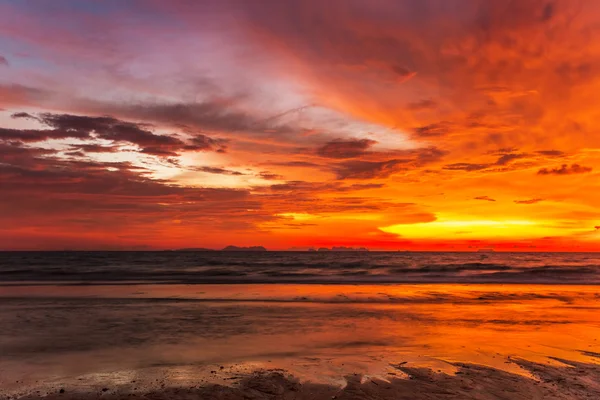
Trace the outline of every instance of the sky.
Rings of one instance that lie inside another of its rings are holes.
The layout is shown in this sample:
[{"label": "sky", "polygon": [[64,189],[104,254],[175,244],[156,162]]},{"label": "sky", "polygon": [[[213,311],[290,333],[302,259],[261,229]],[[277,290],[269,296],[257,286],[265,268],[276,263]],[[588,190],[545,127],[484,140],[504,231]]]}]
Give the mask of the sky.
[{"label": "sky", "polygon": [[490,247],[502,251],[600,251],[600,96],[600,2],[581,0],[169,0],[0,0],[0,249],[160,249],[262,245],[270,249],[349,246],[383,250],[471,250]]}]

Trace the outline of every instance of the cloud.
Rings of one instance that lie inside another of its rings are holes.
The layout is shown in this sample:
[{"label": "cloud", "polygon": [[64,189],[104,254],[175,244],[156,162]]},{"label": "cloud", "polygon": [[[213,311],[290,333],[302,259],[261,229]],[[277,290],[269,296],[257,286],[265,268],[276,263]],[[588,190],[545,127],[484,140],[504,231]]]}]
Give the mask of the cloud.
[{"label": "cloud", "polygon": [[56,154],[58,150],[24,146],[23,143],[17,142],[4,142],[0,141],[0,158],[3,164],[9,165],[15,163],[23,165],[35,165],[38,157],[46,156]]},{"label": "cloud", "polygon": [[368,139],[360,139],[346,140],[339,139],[328,142],[317,150],[317,154],[323,157],[330,158],[337,158],[341,159],[348,158],[353,158],[361,156],[370,147],[377,143],[376,141]]},{"label": "cloud", "polygon": [[444,169],[449,170],[457,171],[457,170],[461,171],[465,171],[469,172],[482,170],[487,168],[490,167],[490,164],[483,164],[463,163],[453,163],[455,164],[450,164],[443,167]]},{"label": "cloud", "polygon": [[380,189],[386,186],[385,184],[381,183],[369,183],[367,184],[353,184],[349,186],[350,191],[351,190],[361,190],[376,189]]},{"label": "cloud", "polygon": [[3,66],[8,67],[9,65],[8,61],[5,57],[0,55],[0,66]]},{"label": "cloud", "polygon": [[44,113],[37,115],[40,122],[60,132],[71,133],[91,137],[92,133],[98,137],[106,140],[131,142],[142,147],[150,146],[159,147],[173,147],[182,146],[183,142],[173,136],[165,135],[157,135],[148,130],[149,125],[128,122],[109,117],[95,117],[65,114],[59,114]]},{"label": "cloud", "polygon": [[443,136],[449,133],[450,129],[447,122],[439,122],[441,123],[436,123],[424,126],[418,127],[414,129],[415,134],[419,137],[434,137]]},{"label": "cloud", "polygon": [[[139,146],[141,153],[164,157],[178,156],[182,151],[208,151],[225,152],[228,140],[212,138],[202,134],[198,134],[185,141],[174,135],[160,135],[152,132],[152,125],[125,121],[108,116],[99,117],[64,114],[41,113],[36,115],[21,112],[12,114],[14,119],[34,119],[51,129],[14,129],[0,128],[0,140],[16,140],[26,142],[39,142],[51,139],[62,139],[71,138],[83,140],[103,139],[118,143],[129,143]],[[115,152],[118,148],[114,146],[107,148],[92,144],[86,144],[76,147],[85,152]]]},{"label": "cloud", "polygon": [[12,140],[24,142],[40,142],[52,139],[64,139],[68,138],[83,139],[90,138],[89,134],[85,132],[63,131],[50,129],[46,130],[22,129],[0,128],[0,140]]},{"label": "cloud", "polygon": [[592,171],[591,167],[582,166],[578,164],[573,164],[570,166],[566,165],[568,164],[564,164],[560,167],[550,168],[543,168],[538,171],[538,175],[564,175],[579,174],[588,173]]},{"label": "cloud", "polygon": [[148,121],[175,126],[181,126],[206,132],[227,133],[244,133],[256,135],[283,134],[301,134],[301,128],[285,123],[285,119],[281,118],[286,112],[263,116],[251,114],[241,110],[243,97],[232,97],[225,99],[209,99],[199,102],[182,102],[174,104],[165,103],[122,105],[98,104],[93,105],[98,111],[113,114],[132,119]]},{"label": "cloud", "polygon": [[266,180],[279,180],[283,179],[283,176],[275,173],[273,173],[266,171],[262,171],[259,173],[259,177]]},{"label": "cloud", "polygon": [[[3,183],[3,194],[0,198],[0,223],[4,229],[16,231],[24,226],[33,227],[57,238],[60,234],[72,235],[71,244],[79,243],[75,236],[80,235],[82,240],[101,234],[113,236],[115,232],[135,232],[139,234],[150,228],[156,232],[172,227],[172,220],[184,220],[184,224],[197,224],[208,230],[217,230],[226,225],[229,231],[256,230],[259,223],[276,219],[270,212],[264,211],[262,203],[245,189],[229,189],[197,188],[181,186],[170,180],[150,179],[145,169],[126,162],[99,162],[55,157],[52,150],[10,145],[0,143],[0,153],[3,161],[0,165],[0,179]],[[176,234],[176,228],[170,234]]]},{"label": "cloud", "polygon": [[422,166],[431,163],[439,161],[448,154],[448,152],[435,147],[429,147],[427,148],[423,148],[412,151],[409,153],[416,154],[416,158],[415,161],[418,166]]},{"label": "cloud", "polygon": [[556,150],[539,150],[541,151],[537,151],[537,153],[545,156],[556,157],[561,157],[566,155],[567,154],[562,151]]},{"label": "cloud", "polygon": [[350,161],[337,164],[333,166],[333,170],[334,170],[338,179],[370,179],[385,178],[406,168],[410,160],[394,159],[380,162],[370,161]]},{"label": "cloud", "polygon": [[392,64],[391,69],[397,76],[397,80],[401,83],[406,81],[410,79],[416,75],[416,72],[410,70],[406,67],[398,65],[393,65]]},{"label": "cloud", "polygon": [[206,151],[215,151],[221,153],[225,153],[227,149],[227,143],[230,141],[226,139],[218,139],[212,138],[202,134],[197,134],[188,141],[192,144],[191,148],[194,149]]},{"label": "cloud", "polygon": [[496,200],[487,196],[479,196],[474,198],[476,200],[482,200],[486,201],[495,202]]},{"label": "cloud", "polygon": [[82,151],[70,151],[63,153],[67,156],[74,157],[84,157],[87,155]]},{"label": "cloud", "polygon": [[316,163],[304,161],[286,161],[284,162],[277,162],[269,163],[268,165],[287,167],[309,168],[318,168],[323,166],[321,165]]},{"label": "cloud", "polygon": [[237,176],[245,175],[245,174],[238,171],[230,170],[222,168],[216,167],[203,166],[201,167],[195,167],[191,168],[192,170],[200,172],[204,172],[214,174],[232,175]]},{"label": "cloud", "polygon": [[524,158],[528,156],[525,154],[520,154],[508,153],[510,154],[505,154],[499,157],[495,164],[503,166],[509,164],[511,161]]},{"label": "cloud", "polygon": [[120,146],[106,146],[95,144],[79,144],[77,145],[72,145],[71,148],[77,151],[77,150],[86,153],[112,153],[120,151]]},{"label": "cloud", "polygon": [[518,200],[514,200],[514,203],[519,204],[534,204],[539,202],[544,201],[544,199],[538,198],[532,198],[534,199]]}]

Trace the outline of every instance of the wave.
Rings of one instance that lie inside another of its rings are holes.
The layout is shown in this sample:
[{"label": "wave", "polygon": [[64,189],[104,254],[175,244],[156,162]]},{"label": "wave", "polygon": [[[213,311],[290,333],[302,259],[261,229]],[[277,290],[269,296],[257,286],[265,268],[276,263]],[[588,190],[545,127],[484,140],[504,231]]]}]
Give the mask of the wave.
[{"label": "wave", "polygon": [[65,252],[57,253],[23,252],[19,253],[0,253],[0,281],[13,284],[26,281],[87,283],[137,281],[157,283],[419,283],[451,282],[456,283],[553,283],[600,284],[600,256],[593,253],[538,253],[533,254],[511,253],[478,254],[474,253],[297,253],[274,252],[255,254],[246,254],[177,252]]}]

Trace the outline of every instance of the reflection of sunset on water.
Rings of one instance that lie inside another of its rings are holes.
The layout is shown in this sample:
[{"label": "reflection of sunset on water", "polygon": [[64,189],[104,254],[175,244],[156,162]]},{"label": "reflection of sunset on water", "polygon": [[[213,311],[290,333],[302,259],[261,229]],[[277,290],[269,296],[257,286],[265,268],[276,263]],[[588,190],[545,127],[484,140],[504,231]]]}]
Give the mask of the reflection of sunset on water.
[{"label": "reflection of sunset on water", "polygon": [[[45,341],[44,366],[60,364],[66,372],[103,369],[111,365],[114,355],[118,353],[120,368],[158,364],[174,365],[260,362],[283,366],[301,376],[326,376],[333,380],[347,373],[359,372],[378,376],[387,373],[390,363],[406,362],[448,371],[455,369],[448,362],[472,362],[522,374],[528,374],[508,358],[522,358],[533,361],[557,363],[548,357],[594,362],[581,351],[600,352],[600,322],[597,291],[591,286],[512,285],[243,285],[164,285],[105,286],[0,286],[0,296],[13,299],[1,313],[18,338],[2,344],[9,358],[3,361],[13,369],[28,368],[34,375],[43,373],[32,366],[39,355],[30,352]],[[28,309],[27,314],[39,321],[39,329],[35,335],[11,324],[17,311],[35,303],[36,309]],[[61,341],[69,337],[70,346],[90,348],[78,353],[60,354]],[[127,344],[131,335],[138,336],[138,328],[146,332],[138,345]],[[118,315],[119,325],[110,325],[111,315]]]}]

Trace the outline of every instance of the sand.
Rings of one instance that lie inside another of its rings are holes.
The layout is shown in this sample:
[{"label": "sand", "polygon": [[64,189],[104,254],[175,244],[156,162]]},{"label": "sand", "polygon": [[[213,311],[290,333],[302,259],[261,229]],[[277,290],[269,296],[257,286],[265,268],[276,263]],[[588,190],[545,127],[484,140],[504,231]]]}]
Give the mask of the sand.
[{"label": "sand", "polygon": [[[132,399],[163,400],[169,399],[260,400],[274,399],[291,400],[336,400],[432,399],[470,399],[485,400],[489,399],[534,400],[600,399],[600,364],[577,362],[555,358],[546,364],[519,359],[507,359],[506,363],[513,363],[525,370],[523,374],[516,374],[476,364],[454,363],[456,370],[454,374],[418,367],[411,367],[409,362],[393,365],[396,372],[390,372],[387,379],[376,378],[368,379],[358,374],[346,376],[344,387],[332,385],[302,382],[281,369],[260,369],[244,375],[222,378],[230,384],[201,383],[187,387],[173,386],[167,381],[157,382],[152,388],[136,387],[132,384],[110,387],[100,386],[84,390],[67,386],[53,387],[16,396],[4,396],[13,399],[32,400],[42,398],[49,400],[101,399],[108,400]],[[227,373],[221,369],[210,373],[216,376]]]}]

